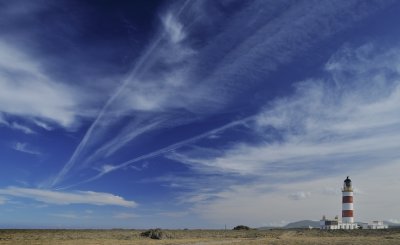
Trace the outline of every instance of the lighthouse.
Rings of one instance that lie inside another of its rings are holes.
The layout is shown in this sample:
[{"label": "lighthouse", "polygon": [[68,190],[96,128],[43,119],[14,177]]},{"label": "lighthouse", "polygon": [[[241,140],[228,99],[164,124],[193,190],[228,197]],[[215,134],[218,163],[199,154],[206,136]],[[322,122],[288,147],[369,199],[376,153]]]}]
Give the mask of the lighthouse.
[{"label": "lighthouse", "polygon": [[360,229],[388,229],[388,225],[381,221],[374,221],[371,223],[360,223],[361,225],[354,222],[354,216],[353,195],[353,191],[352,182],[348,176],[344,181],[342,191],[342,220],[339,220],[339,217],[337,216],[333,219],[327,219],[324,215],[320,222],[320,229],[327,230],[332,230],[343,229],[347,230]]},{"label": "lighthouse", "polygon": [[354,222],[354,215],[353,196],[353,192],[352,183],[348,175],[344,182],[342,190],[342,223],[353,224]]}]

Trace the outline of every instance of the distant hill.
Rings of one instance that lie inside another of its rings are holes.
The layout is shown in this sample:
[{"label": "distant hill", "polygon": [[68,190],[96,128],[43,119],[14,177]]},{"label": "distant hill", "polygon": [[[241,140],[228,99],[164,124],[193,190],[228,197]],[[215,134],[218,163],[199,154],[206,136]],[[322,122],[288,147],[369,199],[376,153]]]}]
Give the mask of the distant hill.
[{"label": "distant hill", "polygon": [[302,228],[309,228],[310,226],[314,228],[319,228],[320,224],[319,221],[305,220],[300,220],[302,221],[298,221],[290,223],[289,222],[286,226],[282,227],[285,229]]},{"label": "distant hill", "polygon": [[390,229],[391,228],[400,228],[400,223],[395,223],[388,221],[384,221],[384,224],[388,225]]},{"label": "distant hill", "polygon": [[290,223],[284,226],[269,226],[256,228],[260,230],[279,229],[286,229],[305,228],[309,228],[309,226],[312,226],[314,228],[319,228],[319,221],[305,220],[300,220],[302,221],[298,221]]},{"label": "distant hill", "polygon": [[275,226],[265,226],[263,227],[259,227],[255,229],[260,230],[264,230],[279,229],[283,229],[283,227]]}]

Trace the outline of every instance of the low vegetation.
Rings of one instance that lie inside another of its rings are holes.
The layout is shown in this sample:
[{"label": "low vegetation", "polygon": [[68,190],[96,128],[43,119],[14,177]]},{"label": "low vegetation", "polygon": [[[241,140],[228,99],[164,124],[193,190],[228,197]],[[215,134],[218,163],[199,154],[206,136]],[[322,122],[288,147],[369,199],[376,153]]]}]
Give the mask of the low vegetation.
[{"label": "low vegetation", "polygon": [[247,226],[241,225],[239,225],[235,227],[234,226],[233,230],[249,230],[251,229]]},{"label": "low vegetation", "polygon": [[248,245],[270,244],[279,245],[304,245],[309,244],[320,245],[324,244],[337,245],[347,244],[358,245],[370,245],[374,244],[387,245],[396,245],[400,244],[400,229],[379,230],[323,231],[316,229],[311,230],[305,229],[288,229],[258,230],[254,229],[246,230],[165,230],[158,229],[144,230],[133,230],[115,229],[113,230],[0,230],[0,245],[28,244],[33,245],[73,245],[77,244],[82,245],[93,245],[97,244],[108,245],[145,245],[149,244],[170,245],[174,244],[179,245],[221,245],[219,244]]},{"label": "low vegetation", "polygon": [[156,229],[152,229],[145,231],[140,234],[141,236],[146,237],[153,239],[157,239],[159,240],[161,239],[172,238],[171,234],[158,228]]}]

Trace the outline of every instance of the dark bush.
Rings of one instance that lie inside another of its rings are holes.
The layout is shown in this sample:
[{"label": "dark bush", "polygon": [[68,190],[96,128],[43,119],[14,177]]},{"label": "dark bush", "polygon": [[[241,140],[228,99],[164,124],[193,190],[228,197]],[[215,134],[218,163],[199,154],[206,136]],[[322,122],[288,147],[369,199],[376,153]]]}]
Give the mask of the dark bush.
[{"label": "dark bush", "polygon": [[251,229],[247,226],[241,225],[239,225],[235,227],[234,226],[233,230],[249,230]]},{"label": "dark bush", "polygon": [[139,235],[153,239],[159,239],[171,238],[171,236],[167,233],[166,232],[161,230],[162,229],[156,228],[158,229],[151,229],[143,232]]}]

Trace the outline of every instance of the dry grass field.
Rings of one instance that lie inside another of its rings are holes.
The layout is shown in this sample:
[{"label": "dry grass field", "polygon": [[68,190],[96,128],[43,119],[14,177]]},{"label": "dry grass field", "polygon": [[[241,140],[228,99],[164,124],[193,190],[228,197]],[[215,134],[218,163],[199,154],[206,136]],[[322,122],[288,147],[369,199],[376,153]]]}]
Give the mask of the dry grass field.
[{"label": "dry grass field", "polygon": [[326,245],[343,244],[365,245],[372,244],[386,245],[393,244],[400,244],[400,229],[378,230],[333,231],[307,230],[270,230],[260,231],[256,230],[244,231],[199,230],[163,230],[169,237],[161,240],[156,240],[140,236],[143,231],[137,230],[0,230],[0,245],[7,244],[28,244],[33,245],[37,244],[74,245],[80,244],[89,245],[102,244],[106,245],[125,244],[135,245],[144,244],[158,244],[162,245],[173,244],[211,245],[228,244],[249,244],[253,245],[260,244],[282,245],[301,244],[322,244]]}]

